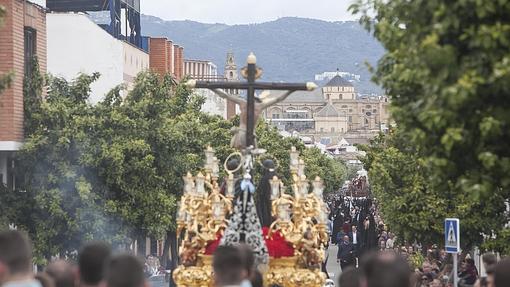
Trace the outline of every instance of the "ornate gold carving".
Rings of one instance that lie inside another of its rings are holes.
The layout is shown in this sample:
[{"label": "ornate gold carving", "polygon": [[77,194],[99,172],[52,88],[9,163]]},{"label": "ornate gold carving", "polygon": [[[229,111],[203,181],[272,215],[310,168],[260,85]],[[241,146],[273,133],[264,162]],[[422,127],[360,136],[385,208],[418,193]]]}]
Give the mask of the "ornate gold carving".
[{"label": "ornate gold carving", "polygon": [[[325,281],[325,276],[320,270],[320,264],[324,258],[324,246],[329,240],[327,230],[327,219],[328,209],[322,198],[323,184],[322,180],[318,177],[310,184],[304,173],[304,162],[299,159],[299,154],[294,147],[291,152],[291,171],[293,178],[292,188],[294,195],[286,194],[280,180],[276,177],[271,180],[272,213],[275,219],[269,230],[269,236],[278,230],[294,247],[294,257],[270,258],[269,267],[265,275],[265,285],[277,284],[284,287],[297,286],[321,287]],[[218,162],[211,147],[206,150],[206,161],[205,174],[199,173],[194,177],[190,172],[184,178],[184,193],[179,204],[177,216],[177,228],[178,234],[184,234],[180,250],[181,265],[174,271],[173,277],[178,286],[199,287],[208,287],[213,285],[212,256],[204,255],[205,247],[208,241],[215,240],[218,233],[225,229],[227,225],[226,219],[232,211],[232,197],[233,179],[231,175],[227,181],[227,196],[221,195],[218,183]],[[311,185],[314,190],[309,191]]]}]

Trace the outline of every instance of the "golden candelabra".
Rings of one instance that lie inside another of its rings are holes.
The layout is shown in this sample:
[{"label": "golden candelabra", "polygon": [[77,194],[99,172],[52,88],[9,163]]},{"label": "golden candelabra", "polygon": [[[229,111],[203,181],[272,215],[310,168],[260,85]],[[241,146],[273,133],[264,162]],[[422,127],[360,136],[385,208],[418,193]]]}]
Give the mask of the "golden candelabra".
[{"label": "golden candelabra", "polygon": [[[323,200],[323,182],[318,176],[310,183],[304,174],[305,166],[304,161],[299,159],[299,152],[293,147],[290,153],[290,168],[293,179],[291,187],[293,195],[286,193],[282,181],[275,176],[270,180],[273,222],[269,228],[266,240],[270,240],[274,234],[279,233],[294,247],[294,256],[275,258],[271,257],[267,270],[264,275],[266,285],[277,284],[284,287],[293,286],[322,286],[325,281],[325,275],[320,270],[321,263],[325,256],[325,246],[328,241],[327,223],[328,209]],[[184,178],[184,193],[181,199],[177,216],[177,233],[182,235],[182,242],[180,248],[180,256],[181,264],[174,272],[173,277],[178,286],[212,286],[212,256],[204,254],[208,242],[216,240],[227,226],[229,216],[232,212],[232,200],[234,196],[234,178],[232,173],[228,171],[229,175],[226,180],[226,196],[221,194],[218,185],[219,164],[212,149],[208,147],[206,155],[205,175],[200,172],[194,177],[189,173]],[[309,191],[311,185],[313,191]]]}]

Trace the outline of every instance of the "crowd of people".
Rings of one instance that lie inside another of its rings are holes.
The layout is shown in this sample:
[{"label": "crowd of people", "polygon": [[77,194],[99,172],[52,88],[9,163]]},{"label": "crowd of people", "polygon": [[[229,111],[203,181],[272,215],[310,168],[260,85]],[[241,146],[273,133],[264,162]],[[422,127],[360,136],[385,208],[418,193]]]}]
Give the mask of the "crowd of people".
[{"label": "crowd of people", "polygon": [[[487,276],[480,277],[472,258],[464,256],[459,267],[459,286],[453,286],[451,256],[433,245],[422,255],[423,246],[416,245],[397,245],[398,239],[385,227],[372,201],[363,199],[333,202],[332,230],[338,230],[338,236],[332,236],[332,243],[338,246],[337,260],[342,274],[336,279],[337,287],[464,287],[472,286],[481,287],[510,287],[510,259],[503,259],[498,262],[496,255],[488,253],[482,257]],[[34,273],[32,249],[30,241],[24,233],[16,230],[0,231],[0,287],[151,287],[147,279],[147,265],[139,258],[131,254],[123,253],[115,254],[106,243],[92,242],[85,245],[79,250],[76,261],[59,259],[49,263],[41,272]],[[255,267],[254,254],[248,245],[219,246],[213,256],[214,285],[218,287],[264,287],[263,273]],[[335,229],[340,216],[342,224]]]},{"label": "crowd of people", "polygon": [[[139,257],[126,253],[115,254],[107,244],[100,242],[91,242],[82,247],[78,254],[76,262],[59,259],[49,263],[42,272],[34,273],[33,258],[31,244],[27,236],[22,232],[14,230],[0,232],[0,287],[149,287],[143,261]],[[246,245],[234,246],[219,246],[215,252],[213,259],[214,281],[216,286],[222,286],[263,287],[263,277],[261,272],[255,268],[253,251]]]},{"label": "crowd of people", "polygon": [[[378,211],[377,204],[368,198],[341,196],[329,199],[330,215],[331,244],[338,246],[337,260],[343,273],[338,281],[339,287],[352,286],[398,286],[421,287],[453,287],[453,260],[444,249],[439,249],[437,245],[423,246],[418,243],[409,244],[398,239],[393,233],[389,231]],[[510,273],[510,267],[509,258],[497,263],[497,256],[491,253],[484,254],[482,257],[487,276],[481,277],[475,265],[475,261],[467,253],[461,255],[461,263],[458,267],[458,287],[481,287],[510,286],[510,276],[500,280],[500,285],[495,284],[494,274],[496,267],[507,272],[501,272],[500,278],[503,278],[505,273]],[[408,280],[403,281],[408,285],[392,285],[391,280],[387,279],[381,274],[379,280],[374,281],[376,285],[366,284],[370,280],[371,269],[367,270],[367,266],[380,266],[377,268],[395,268],[395,272],[409,270]],[[392,261],[393,267],[383,267],[378,265],[388,264]],[[327,275],[326,265],[324,263],[323,270]],[[398,265],[405,263],[407,268]]]},{"label": "crowd of people", "polygon": [[[76,263],[59,259],[48,264],[42,272],[34,273],[32,252],[30,242],[24,233],[14,230],[0,232],[0,287],[150,287],[145,276],[143,262],[137,257],[130,254],[114,254],[108,245],[100,242],[91,242],[82,247],[78,254]],[[404,257],[394,252],[380,252],[371,250],[366,252],[356,265],[345,266],[338,281],[339,287],[409,287],[416,286],[417,277]],[[253,251],[246,245],[238,246],[219,246],[214,254],[213,259],[214,284],[218,287],[260,287],[264,286],[263,274],[255,267]],[[488,255],[484,257],[488,276],[471,282],[478,286],[501,287],[510,286],[510,259],[506,259],[496,262],[495,255]],[[422,276],[431,278],[429,286],[442,286],[435,278],[442,275],[438,267],[439,261],[432,261],[423,264],[420,271]],[[460,273],[471,274],[470,268],[466,265]],[[464,264],[471,264],[466,260]],[[432,274],[439,271],[438,275]]]}]

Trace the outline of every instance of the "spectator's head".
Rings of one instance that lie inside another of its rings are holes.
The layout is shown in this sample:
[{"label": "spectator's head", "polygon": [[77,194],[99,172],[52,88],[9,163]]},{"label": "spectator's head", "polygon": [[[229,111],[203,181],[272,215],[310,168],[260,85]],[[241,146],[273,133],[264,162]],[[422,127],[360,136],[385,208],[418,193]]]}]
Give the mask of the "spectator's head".
[{"label": "spectator's head", "polygon": [[474,261],[474,260],[470,258],[466,258],[463,263],[465,269],[466,268],[473,268],[475,266]]},{"label": "spectator's head", "polygon": [[255,258],[253,252],[253,251],[249,245],[245,244],[242,244],[238,246],[238,248],[240,253],[243,261],[243,269],[244,267],[243,279],[247,279],[251,278],[255,270],[254,261],[255,263]]},{"label": "spectator's head", "polygon": [[440,280],[436,278],[437,279],[433,279],[429,286],[432,287],[443,287],[444,285]]},{"label": "spectator's head", "polygon": [[385,249],[386,247],[386,242],[384,240],[380,240],[379,243],[380,250],[381,249]]},{"label": "spectator's head", "polygon": [[349,236],[345,235],[344,237],[343,235],[343,241],[347,243],[349,242]]},{"label": "spectator's head", "polygon": [[244,273],[243,258],[239,249],[235,247],[229,246],[219,246],[214,253],[213,260],[213,267],[215,279],[215,283],[218,287],[222,286],[235,285],[239,285],[242,281],[245,276]]},{"label": "spectator's head", "polygon": [[404,259],[393,253],[388,252],[384,253],[373,253],[362,259],[361,268],[366,279],[366,287],[409,287],[411,283],[412,274],[408,264]]},{"label": "spectator's head", "polygon": [[144,271],[144,267],[141,261],[136,257],[132,255],[128,254],[120,254],[112,257],[109,261],[106,266],[105,272],[106,286],[109,287],[142,287],[146,286],[145,276]]},{"label": "spectator's head", "polygon": [[510,259],[506,259],[502,260],[495,265],[493,274],[494,284],[495,287],[506,287],[510,286]]},{"label": "spectator's head", "polygon": [[75,271],[75,267],[67,261],[63,260],[58,260],[51,263],[46,267],[45,271],[55,282],[55,287],[74,287],[76,283]]},{"label": "spectator's head", "polygon": [[110,258],[111,252],[110,248],[107,244],[100,242],[92,242],[85,245],[80,251],[78,256],[79,278],[81,285],[89,285],[94,286],[99,284],[104,278],[104,270],[109,258]]},{"label": "spectator's head", "polygon": [[342,272],[339,278],[338,283],[340,287],[358,287],[363,286],[363,282],[364,280],[363,275],[361,270],[353,267],[349,267],[344,271]]},{"label": "spectator's head", "polygon": [[354,224],[352,227],[352,231],[353,233],[357,231],[357,228]]},{"label": "spectator's head", "polygon": [[490,266],[491,266],[497,263],[497,258],[495,254],[491,253],[486,253],[482,256],[482,260],[485,268],[486,269]]},{"label": "spectator's head", "polygon": [[254,269],[250,277],[250,282],[252,287],[263,287],[264,285],[263,280],[263,276],[261,272],[259,270],[255,269]]},{"label": "spectator's head", "polygon": [[432,267],[430,263],[428,261],[424,261],[422,265],[422,269],[424,273],[428,273],[432,272]]},{"label": "spectator's head", "polygon": [[495,287],[494,278],[494,271],[496,264],[495,264],[491,266],[490,266],[486,269],[486,273],[487,275],[485,285],[487,287]]},{"label": "spectator's head", "polygon": [[27,236],[22,232],[14,230],[10,230],[8,231],[0,232],[0,286],[2,282],[11,281],[13,277],[22,280],[33,278],[32,266],[32,250],[30,242]]},{"label": "spectator's head", "polygon": [[56,287],[55,282],[53,278],[51,276],[44,272],[40,272],[35,275],[35,279],[40,282],[41,286],[44,287]]}]

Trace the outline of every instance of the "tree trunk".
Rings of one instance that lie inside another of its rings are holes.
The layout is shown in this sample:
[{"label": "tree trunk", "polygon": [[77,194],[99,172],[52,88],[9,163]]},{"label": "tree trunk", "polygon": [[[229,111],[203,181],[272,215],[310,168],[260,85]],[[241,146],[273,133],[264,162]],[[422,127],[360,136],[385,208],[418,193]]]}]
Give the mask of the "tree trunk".
[{"label": "tree trunk", "polygon": [[140,231],[139,235],[137,237],[137,250],[138,254],[136,255],[142,255],[144,258],[146,255],[146,237],[145,232]]},{"label": "tree trunk", "polygon": [[163,250],[161,261],[161,265],[166,269],[170,269],[169,262],[169,256],[170,240],[170,231],[167,231],[164,241]]},{"label": "tree trunk", "polygon": [[173,280],[173,271],[177,268],[178,264],[178,252],[177,235],[175,230],[172,231],[168,231],[167,233],[167,237],[165,243],[166,246],[167,241],[170,248],[170,262],[169,266],[171,271],[169,283],[169,287],[175,287],[177,286]]}]

